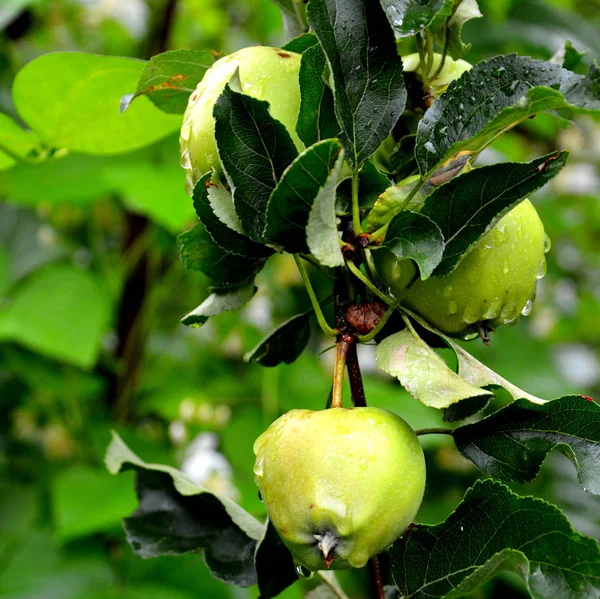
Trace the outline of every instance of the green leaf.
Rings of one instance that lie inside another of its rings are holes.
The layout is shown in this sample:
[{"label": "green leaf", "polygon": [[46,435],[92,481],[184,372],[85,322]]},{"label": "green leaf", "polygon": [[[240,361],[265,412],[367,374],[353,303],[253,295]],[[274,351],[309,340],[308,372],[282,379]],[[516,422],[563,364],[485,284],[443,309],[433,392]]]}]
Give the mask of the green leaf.
[{"label": "green leaf", "polygon": [[537,406],[526,399],[520,399],[478,422],[458,428],[454,432],[455,443],[461,453],[487,474],[508,482],[529,482],[536,477],[547,454],[555,448],[564,453],[577,468],[579,481],[585,491],[600,495],[600,406],[592,400],[579,396],[566,396]]},{"label": "green leaf", "polygon": [[449,85],[447,91],[439,97],[427,111],[419,124],[417,135],[416,155],[420,170],[424,176],[432,173],[443,163],[463,151],[476,153],[480,151],[499,135],[523,121],[540,112],[567,108],[583,112],[589,112],[600,109],[600,68],[594,63],[585,77],[573,73],[554,64],[516,55],[496,57],[478,64]]},{"label": "green leaf", "polygon": [[442,358],[421,339],[406,329],[385,338],[376,348],[375,357],[378,368],[397,378],[405,389],[414,397],[427,406],[437,408],[445,408],[464,399],[480,396],[492,396],[491,392],[474,386],[462,378],[450,369]]},{"label": "green leaf", "polygon": [[267,520],[263,536],[259,542],[256,550],[255,561],[260,595],[260,599],[270,599],[278,595],[298,579],[292,555],[288,549],[283,543],[272,524]]},{"label": "green leaf", "polygon": [[268,103],[234,91],[227,85],[224,91],[217,101],[214,110],[216,121],[215,135],[220,157],[233,191],[235,208],[245,231],[253,241],[260,241],[265,225],[267,204],[272,193],[285,170],[298,155],[293,141],[284,125],[271,117],[268,111]]},{"label": "green leaf", "polygon": [[[542,404],[547,401],[530,394],[511,383],[483,364],[456,343],[433,327],[425,320],[416,314],[411,314],[412,318],[422,327],[439,339],[441,344],[452,350],[457,361],[457,370],[460,377],[479,388],[492,388],[499,387],[503,388],[515,399],[524,398],[533,403]],[[459,419],[466,408],[457,408],[450,413],[456,414],[455,418],[446,420],[451,421]]]},{"label": "green leaf", "polygon": [[272,367],[284,363],[289,364],[295,361],[305,349],[310,337],[309,319],[312,314],[312,310],[305,313],[297,315],[285,321],[260,341],[258,345],[245,356],[246,362],[257,362],[263,366]]},{"label": "green leaf", "polygon": [[302,33],[285,44],[281,49],[287,51],[296,53],[301,54],[308,49],[318,43],[317,37],[312,33]]},{"label": "green leaf", "polygon": [[185,266],[189,270],[202,272],[221,287],[239,286],[249,282],[264,265],[265,259],[251,258],[245,258],[228,252],[217,245],[202,223],[198,223],[191,229],[177,236],[180,247],[180,256]]},{"label": "green leaf", "polygon": [[410,193],[414,188],[420,178],[417,174],[404,180],[396,185],[388,187],[379,195],[367,217],[367,232],[372,233],[389,224],[392,218],[405,208],[405,202]]},{"label": "green leaf", "polygon": [[206,72],[214,63],[214,53],[208,50],[171,50],[152,57],[145,65],[140,76],[135,94],[124,97],[120,107],[122,111],[126,110],[134,99],[141,96],[147,96],[156,107],[167,113],[174,114],[183,114],[187,106],[189,97],[203,77]]},{"label": "green leaf", "polygon": [[352,168],[358,168],[379,146],[390,133],[404,109],[406,98],[401,60],[398,55],[394,39],[384,12],[378,2],[349,2],[342,0],[310,0],[308,8],[309,21],[321,43],[327,57],[334,84],[335,110],[342,132],[339,138],[345,150],[347,159]]},{"label": "green leaf", "polygon": [[180,128],[181,118],[175,115],[165,115],[146,99],[141,99],[135,107],[123,114],[119,114],[119,103],[121,97],[135,87],[144,63],[135,59],[71,52],[57,52],[41,56],[28,63],[16,76],[12,90],[14,104],[21,118],[48,146],[93,154],[117,154],[134,150],[153,143]]},{"label": "green leaf", "polygon": [[570,41],[566,41],[564,47],[553,57],[552,61],[556,62],[566,69],[573,72],[579,73],[581,69],[586,68],[585,57],[586,52],[579,52]]},{"label": "green leaf", "polygon": [[265,239],[280,246],[290,253],[304,252],[308,251],[306,230],[311,209],[320,191],[326,184],[337,164],[337,159],[341,151],[341,146],[337,140],[326,140],[317,143],[300,154],[286,170],[272,193],[267,206],[266,224],[264,234]]},{"label": "green leaf", "polygon": [[117,434],[113,432],[113,439],[107,450],[105,461],[109,471],[114,474],[131,469],[136,471],[136,488],[139,500],[139,507],[124,523],[127,540],[138,555],[145,558],[166,555],[178,555],[203,550],[206,563],[214,576],[227,583],[248,586],[256,583],[256,572],[254,566],[254,554],[257,542],[262,536],[262,525],[232,500],[209,493],[181,472],[167,466],[148,464],[139,459],[124,443]]},{"label": "green leaf", "polygon": [[457,344],[449,339],[444,337],[449,347],[453,348],[456,354],[458,361],[458,371],[461,377],[473,384],[479,387],[485,387],[490,388],[499,387],[503,388],[515,399],[525,398],[530,402],[537,404],[542,404],[547,401],[530,394],[511,383],[502,377],[479,361]]},{"label": "green leaf", "polygon": [[321,140],[337,137],[340,131],[335,114],[333,93],[325,80],[326,59],[322,49],[318,43],[306,50],[302,55],[299,76],[299,80],[301,95],[301,100],[296,129],[299,137],[307,147]]},{"label": "green leaf", "polygon": [[422,279],[427,279],[432,273],[441,260],[444,249],[444,241],[443,236],[438,226],[426,216],[405,209],[393,217],[387,229],[386,237],[383,246],[389,249],[398,259],[409,258],[414,260],[419,267]]},{"label": "green leaf", "polygon": [[226,311],[232,311],[237,309],[252,299],[258,288],[251,282],[238,288],[234,288],[230,290],[216,291],[212,293],[196,308],[185,316],[181,321],[184,325],[196,328],[202,325],[212,316],[218,315]]},{"label": "green leaf", "polygon": [[[78,173],[78,179],[89,175],[99,186],[103,180],[109,190],[118,193],[120,199],[127,208],[133,212],[144,215],[173,234],[177,234],[195,221],[193,208],[181,184],[182,172],[177,161],[156,163],[144,157],[115,159],[103,168],[98,164],[94,165],[98,158],[90,158],[89,168],[92,174]],[[68,175],[63,183],[65,187],[76,184]],[[96,201],[97,195],[87,195],[90,201]],[[82,182],[84,188],[90,185],[90,180]],[[61,176],[55,173],[54,178],[60,181]],[[56,167],[52,164],[52,171],[56,172]],[[67,193],[73,193],[77,190],[68,190]],[[63,162],[65,171],[68,166]],[[58,200],[62,199],[59,195],[57,191]]]},{"label": "green leaf", "polygon": [[337,220],[335,208],[336,198],[336,190],[345,155],[344,151],[340,150],[333,168],[329,176],[317,194],[310,211],[306,232],[308,246],[312,254],[322,265],[332,267],[341,266],[344,262],[340,246],[340,239],[337,226]]},{"label": "green leaf", "polygon": [[0,170],[13,166],[19,157],[26,157],[32,153],[37,149],[39,142],[34,135],[20,127],[17,123],[6,114],[0,113]]},{"label": "green leaf", "polygon": [[434,20],[442,22],[452,14],[456,0],[380,0],[397,39],[413,36],[431,24]]},{"label": "green leaf", "polygon": [[568,152],[559,152],[542,157],[527,163],[504,163],[481,167],[455,178],[435,190],[426,200],[421,210],[421,214],[428,216],[442,231],[445,242],[444,257],[434,273],[440,277],[451,272],[477,243],[480,238],[495,226],[502,217],[519,202],[558,174],[566,162]]},{"label": "green leaf", "polygon": [[396,585],[406,599],[454,599],[468,594],[500,571],[510,571],[522,578],[531,594],[536,598],[554,599],[558,598],[587,599],[598,596],[600,591],[600,549],[597,542],[574,531],[564,514],[556,507],[542,500],[531,497],[520,497],[501,484],[490,480],[477,481],[467,492],[462,502],[446,521],[435,526],[416,525],[391,547],[392,574]]},{"label": "green leaf", "polygon": [[52,478],[52,509],[57,532],[62,541],[66,541],[99,532],[120,528],[120,520],[136,508],[136,499],[132,484],[133,477],[123,480],[117,480],[104,470],[99,470],[85,466],[74,466],[59,472]]},{"label": "green leaf", "polygon": [[217,217],[210,201],[209,190],[214,189],[220,192],[221,197],[228,192],[221,183],[212,180],[212,173],[209,172],[202,176],[196,184],[193,193],[193,205],[201,222],[216,244],[225,252],[238,256],[249,258],[265,258],[272,254],[273,250],[261,244],[253,242],[246,236],[229,227]]},{"label": "green leaf", "polygon": [[17,342],[33,350],[83,368],[91,368],[95,363],[101,347],[102,337],[107,328],[110,308],[108,298],[97,280],[89,273],[67,265],[57,264],[40,269],[15,288],[11,298],[0,309],[0,340]]}]

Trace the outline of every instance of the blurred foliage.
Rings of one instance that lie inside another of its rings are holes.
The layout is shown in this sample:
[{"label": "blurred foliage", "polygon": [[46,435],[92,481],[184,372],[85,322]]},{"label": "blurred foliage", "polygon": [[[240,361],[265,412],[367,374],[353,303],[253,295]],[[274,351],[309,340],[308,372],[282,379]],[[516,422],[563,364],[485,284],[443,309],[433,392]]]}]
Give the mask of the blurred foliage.
[{"label": "blurred foliage", "polygon": [[[243,357],[271,327],[310,307],[293,261],[283,257],[271,261],[257,279],[259,291],[245,309],[213,318],[200,329],[187,329],[178,322],[195,301],[200,303],[208,293],[204,277],[185,272],[178,259],[175,236],[193,221],[193,208],[183,189],[176,134],[147,148],[112,157],[72,154],[37,164],[22,164],[0,172],[0,538],[0,597],[56,599],[171,599],[256,597],[257,589],[237,590],[212,579],[198,555],[140,561],[125,542],[120,520],[136,507],[131,480],[111,477],[101,464],[111,429],[116,429],[131,448],[147,461],[177,465],[210,490],[232,496],[259,518],[265,515],[253,481],[253,441],[276,416],[294,407],[321,408],[330,390],[333,355],[315,330],[308,350],[297,362],[272,369],[244,363]],[[542,115],[518,127],[488,150],[490,159],[528,160],[559,146],[574,149],[565,172],[533,198],[553,243],[534,311],[516,327],[498,330],[490,347],[469,343],[469,350],[497,372],[533,394],[548,398],[570,393],[600,394],[600,197],[600,127],[592,118],[581,118],[568,131],[562,121]],[[166,48],[207,48],[226,53],[254,43],[277,45],[284,43],[280,13],[269,0],[17,0],[0,5],[0,111],[16,118],[10,91],[16,73],[33,58],[49,52],[71,50],[144,58]],[[547,59],[569,40],[590,59],[600,55],[600,2],[596,0],[480,0],[483,18],[466,23],[463,38],[474,45],[466,58],[473,63],[501,52],[517,52]],[[446,437],[424,437],[428,464],[428,485],[418,521],[435,524],[449,515],[477,474]],[[600,539],[599,499],[579,492],[574,472],[561,454],[547,461],[537,481],[513,487],[523,494],[534,493],[563,507],[579,531]],[[375,373],[372,347],[361,347],[368,403],[397,411],[415,428],[441,426],[441,415],[410,398],[396,383]],[[520,596],[519,584],[505,575],[479,590],[473,597]],[[366,596],[368,586],[362,571],[340,575],[354,597]],[[281,595],[287,599],[304,596],[298,584]],[[509,401],[499,393],[489,410]],[[174,11],[167,31],[162,30],[168,10]],[[319,291],[319,272],[310,273]]]}]

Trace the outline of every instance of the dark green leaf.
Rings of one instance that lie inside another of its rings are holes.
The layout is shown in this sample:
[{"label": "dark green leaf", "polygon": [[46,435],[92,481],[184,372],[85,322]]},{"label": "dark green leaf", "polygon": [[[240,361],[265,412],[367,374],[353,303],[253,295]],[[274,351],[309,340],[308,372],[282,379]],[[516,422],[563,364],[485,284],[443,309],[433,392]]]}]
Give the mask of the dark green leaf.
[{"label": "dark green leaf", "polygon": [[182,324],[193,327],[199,327],[205,323],[209,317],[217,315],[227,311],[232,311],[237,309],[252,299],[257,289],[252,282],[238,288],[234,288],[230,290],[216,291],[210,294],[198,307],[188,314],[181,320]]},{"label": "dark green leaf", "polygon": [[219,497],[206,491],[181,472],[166,466],[146,464],[130,451],[120,438],[113,432],[113,439],[106,453],[106,466],[112,474],[131,469],[136,470],[139,506],[133,514],[124,520],[126,536],[135,553],[144,558],[204,551],[204,558],[213,575],[227,583],[248,586],[256,583],[254,557],[257,541],[262,537],[262,525],[238,505],[229,499]]},{"label": "dark green leaf", "polygon": [[260,599],[269,599],[278,595],[289,586],[299,580],[291,553],[284,544],[271,523],[267,521],[263,537],[259,542],[256,550],[255,561]]},{"label": "dark green leaf", "polygon": [[304,4],[295,0],[272,0],[279,8],[282,14],[284,29],[286,37],[295,37],[300,35],[305,32],[307,28],[306,11]]},{"label": "dark green leaf", "polygon": [[441,22],[451,15],[457,0],[381,0],[381,3],[386,13],[395,35],[397,39],[415,35],[429,25],[435,20]]},{"label": "dark green leaf", "polygon": [[272,194],[268,204],[264,237],[268,241],[279,245],[290,253],[308,252],[306,228],[308,223],[311,208],[320,191],[326,184],[335,166],[341,147],[337,140],[326,140],[317,143],[300,154],[284,173]]},{"label": "dark green leaf", "polygon": [[570,458],[578,470],[579,481],[586,491],[600,495],[600,406],[590,399],[579,396],[566,396],[540,405],[532,403],[526,399],[520,399],[479,422],[456,429],[454,433],[455,442],[459,450],[487,474],[509,482],[529,482],[536,477],[546,456],[552,449],[557,448]]},{"label": "dark green leaf", "polygon": [[392,137],[388,137],[373,157],[378,168],[384,172],[391,175],[396,175],[397,180],[404,179],[418,170],[414,152],[416,137],[415,135],[405,135],[396,143]]},{"label": "dark green leaf", "polygon": [[340,138],[351,167],[358,168],[379,146],[390,133],[404,109],[406,98],[401,61],[397,53],[395,42],[384,12],[378,2],[348,2],[344,0],[310,0],[308,9],[309,21],[321,43],[329,62],[334,84],[335,111],[342,130]]},{"label": "dark green leaf", "polygon": [[265,259],[254,259],[241,257],[227,252],[218,246],[204,227],[202,223],[198,223],[191,229],[177,236],[180,247],[180,256],[185,266],[189,270],[202,272],[213,280],[218,286],[225,287],[241,285],[251,280],[264,264]]},{"label": "dark green leaf", "polygon": [[303,352],[310,338],[310,332],[309,319],[313,310],[297,315],[289,319],[280,325],[260,341],[258,345],[245,356],[246,361],[259,363],[263,366],[272,367],[284,363],[289,364],[295,361]]},{"label": "dark green leaf", "polygon": [[213,181],[210,173],[206,173],[195,185],[193,193],[193,205],[201,222],[216,244],[227,253],[248,258],[265,258],[272,254],[273,250],[261,244],[256,243],[228,226],[218,218],[213,209],[210,199],[210,191],[215,188],[222,194],[230,194],[227,190],[219,187],[222,183]]},{"label": "dark green leaf", "polygon": [[444,249],[444,239],[442,233],[437,225],[425,215],[407,210],[403,210],[393,217],[387,229],[384,245],[395,254],[397,258],[412,258],[419,267],[422,279],[427,279],[432,273],[441,260]]},{"label": "dark green leaf", "polygon": [[308,49],[318,43],[317,37],[312,33],[303,33],[298,36],[292,39],[284,45],[282,46],[282,50],[284,50],[301,54]]},{"label": "dark green leaf", "polygon": [[375,355],[378,368],[397,378],[405,389],[414,397],[427,406],[437,408],[446,408],[455,403],[467,398],[493,395],[488,391],[477,387],[462,378],[450,369],[442,358],[419,338],[416,333],[412,333],[407,328],[386,338],[377,346]]},{"label": "dark green leaf", "polygon": [[334,267],[342,265],[344,261],[340,247],[340,239],[336,211],[336,190],[339,180],[345,154],[342,148],[337,157],[336,162],[326,182],[320,189],[311,208],[306,229],[307,241],[311,254],[324,266]]},{"label": "dark green leaf", "polygon": [[443,234],[445,242],[444,256],[434,275],[442,276],[451,272],[484,234],[490,230],[507,212],[528,195],[540,188],[560,171],[564,165],[568,156],[568,152],[559,152],[542,157],[527,163],[503,163],[478,168],[453,179],[435,190],[425,201],[420,213],[427,216],[438,225]]},{"label": "dark green leaf", "polygon": [[214,112],[216,120],[215,135],[220,157],[228,178],[232,185],[235,208],[245,231],[254,241],[260,241],[265,225],[267,203],[272,192],[284,171],[298,154],[293,141],[284,125],[271,117],[268,111],[268,103],[234,91],[227,85],[215,105]]},{"label": "dark green leaf", "polygon": [[475,483],[456,510],[445,522],[435,526],[418,525],[406,533],[405,537],[395,542],[391,549],[392,573],[395,583],[406,599],[454,599],[468,594],[500,571],[511,571],[520,576],[533,596],[540,599],[589,599],[600,595],[600,549],[597,542],[574,531],[564,514],[556,507],[542,500],[531,497],[520,497],[498,482],[484,480]]},{"label": "dark green leaf", "polygon": [[443,163],[461,151],[478,152],[500,134],[539,112],[567,108],[587,112],[600,109],[600,68],[593,64],[587,76],[577,75],[554,64],[516,55],[494,57],[486,62],[481,62],[450,84],[446,92],[436,100],[420,122],[417,135],[416,155],[422,175],[430,174]]},{"label": "dark green leaf", "polygon": [[194,91],[206,72],[214,64],[214,53],[208,50],[171,50],[152,57],[146,64],[140,76],[136,92],[125,101],[121,103],[121,111],[125,110],[134,99],[140,96],[145,95],[160,109],[167,113],[176,114],[183,114],[187,106],[189,96]]},{"label": "dark green leaf", "polygon": [[453,423],[467,418],[481,411],[487,407],[491,400],[491,397],[475,397],[473,398],[468,398],[458,403],[454,404],[443,410],[443,418],[444,422]]},{"label": "dark green leaf", "polygon": [[322,49],[318,43],[306,50],[302,55],[299,77],[299,81],[301,93],[301,100],[296,129],[298,135],[307,147],[321,140],[333,138],[339,134],[340,128],[336,120],[333,93],[325,80],[325,72],[326,60]]}]

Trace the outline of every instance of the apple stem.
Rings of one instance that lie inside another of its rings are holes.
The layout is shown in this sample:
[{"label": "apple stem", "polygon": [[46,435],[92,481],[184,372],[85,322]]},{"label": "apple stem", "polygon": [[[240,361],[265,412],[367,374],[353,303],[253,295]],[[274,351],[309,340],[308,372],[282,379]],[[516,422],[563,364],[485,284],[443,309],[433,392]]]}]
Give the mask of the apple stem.
[{"label": "apple stem", "polygon": [[340,330],[331,328],[327,323],[324,315],[320,306],[307,273],[301,260],[296,253],[294,254],[294,258],[308,294],[319,324],[323,332],[327,335],[332,336],[337,336]]},{"label": "apple stem", "polygon": [[383,582],[381,575],[380,567],[378,558],[379,557],[375,556],[369,560],[369,564],[371,576],[375,593],[376,599],[385,599],[385,594]]},{"label": "apple stem", "polygon": [[352,336],[343,333],[340,337],[337,343],[336,357],[334,371],[331,408],[342,408],[342,393],[345,367],[349,348],[350,348]]},{"label": "apple stem", "polygon": [[357,352],[357,345],[355,341],[348,348],[346,363],[350,385],[353,405],[356,407],[366,407],[367,404]]},{"label": "apple stem", "polygon": [[454,430],[445,428],[437,427],[433,427],[429,428],[419,429],[415,430],[415,434],[418,436],[430,434],[443,434],[452,435]]}]

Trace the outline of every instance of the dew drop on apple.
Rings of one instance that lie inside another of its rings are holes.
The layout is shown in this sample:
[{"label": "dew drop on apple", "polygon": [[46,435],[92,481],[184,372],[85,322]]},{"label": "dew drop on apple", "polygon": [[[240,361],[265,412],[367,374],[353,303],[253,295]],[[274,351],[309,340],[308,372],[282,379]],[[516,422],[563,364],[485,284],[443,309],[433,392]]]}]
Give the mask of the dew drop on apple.
[{"label": "dew drop on apple", "polygon": [[297,565],[296,568],[296,572],[299,577],[305,579],[309,579],[315,576],[315,572],[313,572],[307,568],[301,565]]},{"label": "dew drop on apple", "polygon": [[190,154],[188,148],[185,148],[182,153],[181,155],[180,162],[180,166],[184,168],[184,169],[188,169],[191,168]]},{"label": "dew drop on apple", "polygon": [[548,253],[551,248],[551,241],[548,235],[546,234],[545,233],[544,239],[544,243],[543,250],[544,248],[544,253]]},{"label": "dew drop on apple", "polygon": [[450,301],[448,305],[448,310],[450,314],[456,314],[458,311],[458,306],[456,302],[454,301]]},{"label": "dew drop on apple", "polygon": [[445,287],[443,291],[443,295],[448,298],[449,298],[452,296],[452,292],[453,290],[451,285],[449,285]]},{"label": "dew drop on apple", "polygon": [[533,305],[533,301],[530,297],[527,301],[521,312],[522,315],[525,316],[529,315],[531,313]]},{"label": "dew drop on apple", "polygon": [[256,462],[254,466],[254,472],[257,477],[262,477],[264,472],[264,458],[260,457]]},{"label": "dew drop on apple", "polygon": [[542,279],[545,275],[547,271],[547,265],[545,260],[542,260],[537,275],[537,280]]}]

